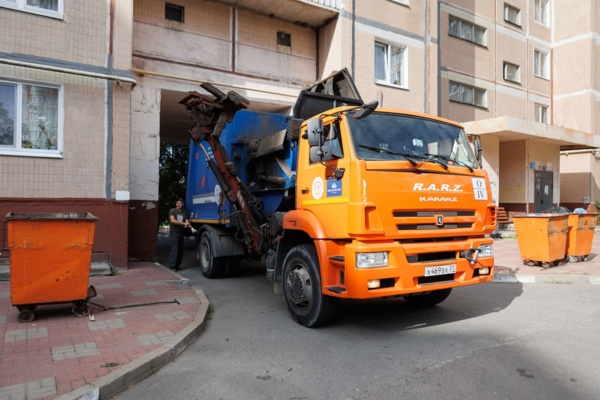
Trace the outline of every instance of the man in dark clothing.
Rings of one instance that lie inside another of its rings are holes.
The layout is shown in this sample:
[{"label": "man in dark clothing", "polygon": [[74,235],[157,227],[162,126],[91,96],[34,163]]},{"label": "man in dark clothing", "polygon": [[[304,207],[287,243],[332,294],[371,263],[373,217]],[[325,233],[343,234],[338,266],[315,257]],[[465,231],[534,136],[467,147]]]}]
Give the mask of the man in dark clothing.
[{"label": "man in dark clothing", "polygon": [[185,210],[183,209],[184,205],[183,199],[178,199],[176,203],[176,207],[169,211],[170,231],[170,245],[169,266],[173,271],[178,271],[183,258],[184,248],[184,235],[186,228],[192,227],[187,217]]}]

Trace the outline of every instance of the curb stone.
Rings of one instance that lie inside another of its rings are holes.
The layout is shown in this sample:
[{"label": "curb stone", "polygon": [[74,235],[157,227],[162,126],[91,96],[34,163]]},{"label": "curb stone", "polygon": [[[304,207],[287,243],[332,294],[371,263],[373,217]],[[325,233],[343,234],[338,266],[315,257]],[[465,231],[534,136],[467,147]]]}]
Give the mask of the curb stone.
[{"label": "curb stone", "polygon": [[55,400],[89,400],[110,399],[130,386],[144,379],[172,361],[202,333],[205,327],[208,315],[209,303],[202,290],[195,289],[200,301],[200,307],[193,322],[164,345],[150,353],[106,375],[92,383],[57,398]]}]

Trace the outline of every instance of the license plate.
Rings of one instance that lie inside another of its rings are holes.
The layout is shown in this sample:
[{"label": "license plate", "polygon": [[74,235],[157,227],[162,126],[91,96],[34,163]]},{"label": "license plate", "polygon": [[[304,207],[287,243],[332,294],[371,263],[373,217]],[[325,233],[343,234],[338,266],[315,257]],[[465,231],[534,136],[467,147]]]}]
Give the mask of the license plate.
[{"label": "license plate", "polygon": [[430,267],[426,267],[425,270],[425,277],[432,276],[450,274],[452,274],[456,272],[456,264],[450,264],[448,265],[442,265]]}]

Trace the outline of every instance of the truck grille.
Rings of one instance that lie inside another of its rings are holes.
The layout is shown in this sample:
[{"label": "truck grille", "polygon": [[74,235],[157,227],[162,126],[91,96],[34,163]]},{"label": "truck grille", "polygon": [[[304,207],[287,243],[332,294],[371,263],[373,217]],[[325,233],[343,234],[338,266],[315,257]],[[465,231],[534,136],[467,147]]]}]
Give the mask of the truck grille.
[{"label": "truck grille", "polygon": [[[458,229],[471,229],[475,221],[475,211],[471,210],[449,211],[450,210],[438,211],[404,211],[394,211],[393,216],[396,220],[396,226],[399,231],[411,231]],[[441,218],[442,224],[439,223]]]}]

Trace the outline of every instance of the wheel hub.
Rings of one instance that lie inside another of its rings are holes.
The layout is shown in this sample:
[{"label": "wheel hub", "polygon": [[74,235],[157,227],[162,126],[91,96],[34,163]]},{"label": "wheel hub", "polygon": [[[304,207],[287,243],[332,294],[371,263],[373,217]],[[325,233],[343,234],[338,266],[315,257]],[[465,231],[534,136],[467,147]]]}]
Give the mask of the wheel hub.
[{"label": "wheel hub", "polygon": [[295,304],[301,306],[309,304],[312,299],[312,288],[310,276],[306,270],[301,268],[291,271],[287,276],[286,287],[289,299]]}]

